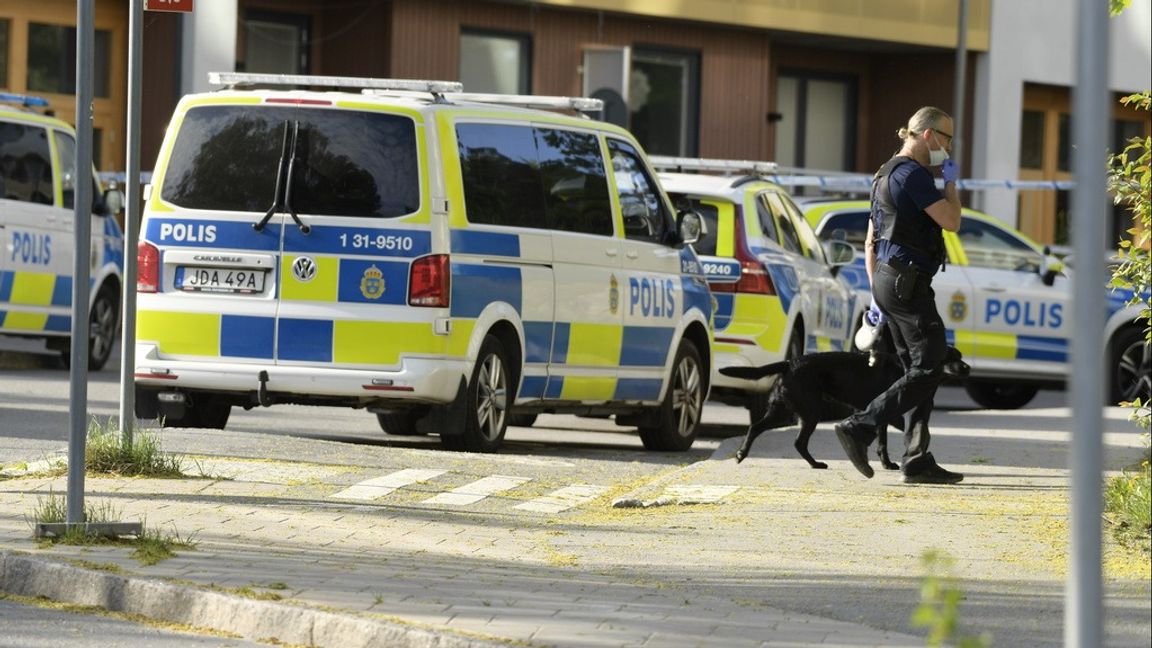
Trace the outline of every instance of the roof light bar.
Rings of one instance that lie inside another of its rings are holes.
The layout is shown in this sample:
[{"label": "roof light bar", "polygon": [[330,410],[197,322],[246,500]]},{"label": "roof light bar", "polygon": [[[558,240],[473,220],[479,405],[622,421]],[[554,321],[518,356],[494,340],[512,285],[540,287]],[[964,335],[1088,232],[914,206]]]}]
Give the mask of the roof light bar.
[{"label": "roof light bar", "polygon": [[398,90],[433,93],[459,92],[462,88],[461,82],[406,79],[374,78],[339,76],[301,75],[230,72],[209,72],[208,77],[211,84],[231,87],[257,85],[340,87],[349,88],[388,90]]},{"label": "roof light bar", "polygon": [[721,172],[728,174],[740,173],[761,175],[774,173],[778,168],[777,163],[762,161],[697,158],[660,156],[649,156],[649,160],[654,167],[660,170],[671,171],[682,171],[687,170],[698,171]]},{"label": "roof light bar", "polygon": [[0,102],[5,103],[11,103],[26,107],[45,108],[49,107],[49,102],[44,98],[37,96],[27,95],[12,93],[0,93]]},{"label": "roof light bar", "polygon": [[445,99],[451,101],[473,101],[477,102],[519,106],[527,108],[544,109],[567,109],[584,112],[593,111],[602,111],[604,107],[603,100],[585,97],[497,94],[458,92],[445,95]]}]

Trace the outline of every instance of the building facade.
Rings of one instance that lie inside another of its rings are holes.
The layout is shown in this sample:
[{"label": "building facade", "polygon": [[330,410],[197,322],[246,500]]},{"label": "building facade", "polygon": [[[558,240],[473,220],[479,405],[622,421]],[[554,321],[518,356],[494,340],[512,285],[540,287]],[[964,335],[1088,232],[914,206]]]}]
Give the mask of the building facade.
[{"label": "building facade", "polygon": [[[313,0],[203,0],[192,14],[145,13],[142,166],[150,168],[173,105],[183,93],[208,90],[207,72],[222,70],[461,80],[468,91],[597,96],[606,100],[605,118],[629,126],[651,154],[775,160],[783,166],[834,172],[872,172],[900,146],[894,133],[917,107],[930,104],[955,112],[956,49],[960,0],[545,0],[352,0],[336,3]],[[1059,156],[1074,72],[1074,0],[968,0],[963,134],[965,176],[1011,179],[1066,178]],[[34,43],[44,23],[65,31],[75,23],[75,4],[64,0],[30,3],[0,0],[0,90],[45,94],[28,70],[41,66]],[[97,1],[97,29],[107,31],[107,96],[97,98],[98,164],[104,170],[122,169],[127,16],[123,1]],[[965,199],[1044,242],[1060,243],[1063,199],[1055,192],[1002,191],[977,192]],[[1135,0],[1127,14],[1113,20],[1112,88],[1120,96],[1149,86],[1149,0]],[[1147,117],[1118,114],[1117,133],[1148,132]],[[61,117],[74,115],[74,99],[65,91],[47,95]]]}]

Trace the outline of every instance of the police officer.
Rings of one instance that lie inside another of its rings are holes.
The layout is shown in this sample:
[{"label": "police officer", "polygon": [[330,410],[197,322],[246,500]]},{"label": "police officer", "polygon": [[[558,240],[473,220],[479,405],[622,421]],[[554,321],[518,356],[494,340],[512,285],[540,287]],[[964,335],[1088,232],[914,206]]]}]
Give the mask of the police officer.
[{"label": "police officer", "polygon": [[[901,463],[904,483],[952,484],[962,481],[963,475],[941,468],[928,450],[930,438],[928,424],[936,390],[942,379],[946,344],[944,324],[936,308],[931,279],[946,260],[942,230],[958,231],[961,220],[961,207],[956,186],[958,167],[948,156],[953,132],[953,119],[939,108],[927,107],[920,108],[897,133],[903,143],[899,153],[880,168],[873,181],[871,214],[865,248],[866,265],[876,303],[884,315],[895,346],[907,372],[865,409],[835,425],[836,435],[853,465],[865,476],[871,478],[874,472],[867,459],[867,448],[875,438],[877,425],[911,410],[905,434],[906,450]],[[937,189],[930,167],[943,166],[944,193]]]}]

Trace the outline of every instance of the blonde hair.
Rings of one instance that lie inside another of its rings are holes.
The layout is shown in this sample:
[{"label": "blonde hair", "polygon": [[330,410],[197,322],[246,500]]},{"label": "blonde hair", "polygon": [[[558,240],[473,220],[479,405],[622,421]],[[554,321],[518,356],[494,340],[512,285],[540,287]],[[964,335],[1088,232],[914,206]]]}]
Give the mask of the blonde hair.
[{"label": "blonde hair", "polygon": [[930,106],[926,106],[921,108],[909,119],[906,127],[901,128],[896,132],[899,139],[904,140],[917,136],[926,129],[935,129],[940,120],[945,119],[951,119],[950,115],[944,111],[938,108]]}]

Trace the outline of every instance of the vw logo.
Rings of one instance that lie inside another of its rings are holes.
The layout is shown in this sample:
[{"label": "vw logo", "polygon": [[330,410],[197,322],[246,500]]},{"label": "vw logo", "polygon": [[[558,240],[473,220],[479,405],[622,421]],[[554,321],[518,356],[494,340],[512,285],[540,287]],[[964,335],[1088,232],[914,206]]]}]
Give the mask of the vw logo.
[{"label": "vw logo", "polygon": [[297,280],[303,282],[309,282],[314,278],[317,272],[317,266],[315,262],[312,258],[306,256],[302,256],[295,259],[292,265],[292,271]]}]

